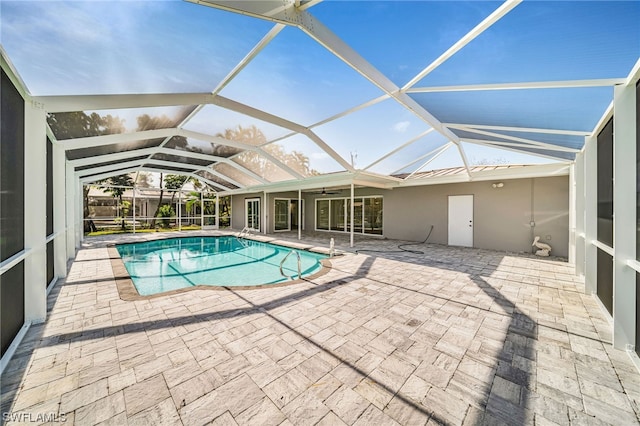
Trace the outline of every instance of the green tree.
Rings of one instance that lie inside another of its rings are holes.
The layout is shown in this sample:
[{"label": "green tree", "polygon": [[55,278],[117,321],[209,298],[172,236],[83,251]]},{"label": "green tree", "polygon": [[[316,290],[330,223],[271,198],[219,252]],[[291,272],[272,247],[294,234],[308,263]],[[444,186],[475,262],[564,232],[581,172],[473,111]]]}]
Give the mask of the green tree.
[{"label": "green tree", "polygon": [[201,193],[196,191],[192,191],[194,192],[189,192],[187,201],[186,202],[186,209],[187,213],[196,213],[199,208],[201,208]]},{"label": "green tree", "polygon": [[189,179],[189,177],[185,175],[166,175],[164,178],[165,188],[168,190],[172,190],[171,195],[170,205],[172,206],[175,198],[176,191],[182,188]]},{"label": "green tree", "polygon": [[110,115],[102,116],[94,112],[89,115],[84,112],[80,111],[77,112],[50,113],[47,117],[47,121],[57,140],[61,140],[94,136],[123,133],[125,132],[124,120]]},{"label": "green tree", "polygon": [[[80,111],[78,112],[72,112],[50,113],[47,117],[47,121],[56,139],[61,140],[94,136],[123,133],[125,130],[124,121],[118,117],[110,115],[102,116],[96,113],[87,114],[84,112]],[[83,213],[84,219],[88,219],[90,215],[88,194],[91,186],[83,186]],[[84,220],[84,231],[88,232],[92,231],[92,224],[95,229],[95,226],[91,221]]]},{"label": "green tree", "polygon": [[[198,191],[193,191],[188,193],[188,198],[186,202],[186,211],[189,213],[193,213],[197,212],[197,210],[202,208],[201,198],[209,201],[213,200],[214,202],[218,194],[206,192],[202,194]],[[203,214],[207,215],[211,215],[215,214],[215,207],[211,207],[211,202],[205,204],[204,210]]]},{"label": "green tree", "polygon": [[[319,173],[310,167],[310,160],[308,156],[299,151],[292,151],[288,154],[282,145],[275,143],[265,145],[267,141],[266,137],[261,130],[254,125],[247,127],[238,126],[233,129],[227,129],[222,133],[217,134],[217,136],[228,140],[241,142],[253,146],[260,146],[263,150],[303,176],[315,175]],[[291,178],[289,174],[272,162],[258,152],[252,151],[245,151],[237,156],[237,161],[248,169],[270,181],[287,180]],[[228,172],[231,178],[237,180],[242,179],[242,172],[234,170]]]},{"label": "green tree", "polygon": [[161,221],[163,228],[169,228],[170,224],[170,218],[175,215],[175,211],[171,205],[164,205],[160,207],[158,212],[158,216],[162,218]]},{"label": "green tree", "polygon": [[124,211],[125,208],[122,197],[127,188],[133,189],[134,181],[132,177],[128,174],[122,174],[124,175],[114,176],[102,181],[104,186],[104,191],[110,193],[113,197],[118,199],[118,205],[121,212],[121,224],[122,230],[126,230],[125,222],[125,218],[129,208],[130,204],[126,207],[127,211]]}]

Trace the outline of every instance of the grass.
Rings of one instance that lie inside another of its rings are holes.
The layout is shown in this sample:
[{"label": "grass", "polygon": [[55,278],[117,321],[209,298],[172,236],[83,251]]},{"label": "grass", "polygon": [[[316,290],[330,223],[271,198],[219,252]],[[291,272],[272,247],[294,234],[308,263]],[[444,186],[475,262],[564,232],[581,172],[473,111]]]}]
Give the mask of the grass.
[{"label": "grass", "polygon": [[[117,229],[105,229],[94,232],[90,232],[85,234],[87,236],[101,236],[105,235],[126,234],[133,233],[133,229],[128,227],[125,231],[119,228]],[[156,229],[144,229],[136,228],[136,233],[145,233],[164,232],[179,231],[178,227],[170,228],[162,228],[160,227]],[[201,230],[201,227],[197,225],[188,225],[186,226],[182,226],[181,231]]]}]

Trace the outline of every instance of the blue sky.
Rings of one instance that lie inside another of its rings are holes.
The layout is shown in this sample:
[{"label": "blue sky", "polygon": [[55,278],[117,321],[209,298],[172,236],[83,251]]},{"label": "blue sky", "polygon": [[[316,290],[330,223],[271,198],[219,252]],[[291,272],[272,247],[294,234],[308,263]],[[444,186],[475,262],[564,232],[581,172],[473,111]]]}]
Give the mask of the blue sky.
[{"label": "blue sky", "polygon": [[[0,1],[0,40],[33,95],[127,93],[210,92],[274,25],[268,22],[181,1],[46,1]],[[524,2],[415,86],[626,77],[640,55],[640,2]],[[370,1],[326,1],[308,10],[400,87],[407,82],[499,6],[501,2]],[[297,28],[285,28],[220,94],[307,126],[382,95],[381,91]],[[443,122],[452,121],[590,130],[611,101],[611,88],[567,90],[435,93],[411,95]],[[350,153],[357,153],[356,167],[363,167],[429,128],[425,123],[391,99],[313,130],[349,162]],[[209,106],[186,127],[215,134],[224,128],[255,123],[272,139],[287,133],[282,129]],[[433,133],[372,169],[382,173],[389,173],[446,141]],[[311,141],[301,136],[281,142],[287,150],[303,150],[311,159],[312,168],[329,172],[340,168]],[[533,159],[529,156],[465,145],[470,159],[527,162]],[[462,164],[455,150],[450,150],[433,164],[444,167]],[[129,125],[135,125],[134,111],[122,112]]]}]

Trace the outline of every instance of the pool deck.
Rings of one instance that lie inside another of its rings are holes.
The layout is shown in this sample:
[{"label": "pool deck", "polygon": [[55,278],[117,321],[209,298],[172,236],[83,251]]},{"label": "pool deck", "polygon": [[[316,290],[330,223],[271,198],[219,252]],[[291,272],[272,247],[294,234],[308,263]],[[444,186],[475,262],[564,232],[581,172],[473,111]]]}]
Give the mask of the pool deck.
[{"label": "pool deck", "polygon": [[[66,420],[67,424],[258,425],[421,425],[425,424],[470,425],[563,425],[640,424],[640,375],[627,354],[611,347],[611,327],[594,298],[583,293],[584,284],[563,260],[518,254],[426,244],[409,247],[425,254],[397,252],[398,241],[358,237],[355,249],[383,250],[387,253],[348,253],[332,259],[332,270],[317,279],[283,287],[219,291],[195,290],[147,300],[121,301],[106,245],[111,243],[181,235],[179,233],[87,238],[63,281],[58,283],[48,297],[48,318],[45,324],[32,325],[3,374],[1,386],[3,419]],[[331,234],[310,234],[303,241],[311,247],[327,247]],[[336,236],[336,248],[349,251],[347,238]],[[294,233],[267,236],[296,243]]]}]

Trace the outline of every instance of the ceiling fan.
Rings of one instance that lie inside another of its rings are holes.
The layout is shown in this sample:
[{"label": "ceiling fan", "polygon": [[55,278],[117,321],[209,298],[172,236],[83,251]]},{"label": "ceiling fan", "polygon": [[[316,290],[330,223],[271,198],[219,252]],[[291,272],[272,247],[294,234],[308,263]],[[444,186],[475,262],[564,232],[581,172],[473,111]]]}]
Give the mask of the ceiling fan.
[{"label": "ceiling fan", "polygon": [[338,191],[327,191],[326,188],[322,188],[322,191],[310,192],[312,194],[317,194],[323,196],[336,194],[340,194],[342,192]]}]

